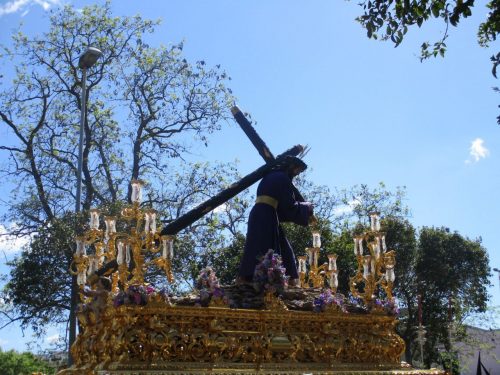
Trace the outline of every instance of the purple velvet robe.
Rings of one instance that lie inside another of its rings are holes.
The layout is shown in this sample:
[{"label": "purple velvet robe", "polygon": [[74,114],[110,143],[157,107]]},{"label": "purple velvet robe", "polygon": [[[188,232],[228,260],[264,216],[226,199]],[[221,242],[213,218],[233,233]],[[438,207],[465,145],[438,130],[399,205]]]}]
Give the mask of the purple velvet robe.
[{"label": "purple velvet robe", "polygon": [[282,171],[273,171],[266,175],[259,184],[257,190],[257,196],[266,195],[278,200],[278,206],[276,210],[271,206],[265,203],[256,203],[250,212],[245,247],[238,275],[249,282],[253,277],[254,271],[259,259],[270,249],[281,255],[288,276],[293,279],[298,278],[297,268],[294,254],[290,244],[286,238],[279,222],[292,222],[299,225],[306,226],[312,213],[312,205],[308,202],[298,202],[293,194],[292,181],[288,174]]}]

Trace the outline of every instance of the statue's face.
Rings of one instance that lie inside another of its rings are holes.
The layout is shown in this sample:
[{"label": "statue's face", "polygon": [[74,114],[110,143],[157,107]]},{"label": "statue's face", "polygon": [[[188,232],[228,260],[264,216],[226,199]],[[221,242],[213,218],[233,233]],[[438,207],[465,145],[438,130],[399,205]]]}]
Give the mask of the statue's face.
[{"label": "statue's face", "polygon": [[298,175],[303,172],[304,169],[302,167],[298,166],[292,166],[289,170],[289,174],[292,178]]}]

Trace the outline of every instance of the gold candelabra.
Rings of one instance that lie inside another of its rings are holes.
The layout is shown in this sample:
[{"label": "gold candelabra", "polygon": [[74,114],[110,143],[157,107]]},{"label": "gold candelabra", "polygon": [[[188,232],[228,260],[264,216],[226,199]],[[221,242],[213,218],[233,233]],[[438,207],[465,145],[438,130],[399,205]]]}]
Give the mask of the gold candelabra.
[{"label": "gold candelabra", "polygon": [[[116,291],[120,283],[120,288],[124,289],[129,285],[144,283],[144,274],[147,268],[152,265],[164,270],[167,279],[171,284],[174,280],[171,265],[174,254],[174,236],[161,235],[157,226],[157,215],[155,210],[149,208],[145,209],[141,208],[143,182],[134,179],[131,183],[132,188],[131,205],[122,209],[119,217],[109,216],[104,216],[104,228],[100,227],[101,213],[98,209],[90,209],[89,229],[76,238],[76,249],[70,269],[70,273],[77,276],[77,283],[82,291],[87,282],[87,276],[92,276],[104,263],[115,260],[118,266],[118,272],[113,273],[112,280],[112,290]],[[162,253],[151,261],[146,262],[145,253]],[[125,222],[126,231],[117,231],[117,224],[120,220]],[[94,249],[93,254],[87,254],[88,247]]]},{"label": "gold candelabra", "polygon": [[[395,277],[394,266],[395,268],[395,251],[387,251],[385,239],[385,233],[380,231],[380,220],[379,213],[375,212],[370,214],[370,230],[360,235],[354,237],[354,252],[356,256],[358,266],[356,275],[350,279],[350,289],[353,296],[362,298],[365,304],[370,305],[377,291],[377,287],[381,287],[385,292],[388,299],[392,299],[392,290]],[[365,254],[364,245],[366,243],[369,254]]]},{"label": "gold candelabra", "polygon": [[[338,286],[338,273],[336,261],[338,255],[332,254],[328,254],[328,262],[318,266],[319,254],[321,246],[321,239],[319,231],[313,231],[313,247],[306,249],[307,256],[298,256],[299,268],[299,275],[300,285],[302,288],[311,286],[315,288],[320,288],[324,286],[326,279],[333,293],[335,294]],[[309,263],[309,271],[308,273],[306,263],[308,259]]]}]

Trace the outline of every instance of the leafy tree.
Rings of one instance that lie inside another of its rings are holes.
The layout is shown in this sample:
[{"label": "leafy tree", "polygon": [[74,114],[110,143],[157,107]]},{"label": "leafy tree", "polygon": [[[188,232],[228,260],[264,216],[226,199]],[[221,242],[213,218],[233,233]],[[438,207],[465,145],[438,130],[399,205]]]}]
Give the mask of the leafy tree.
[{"label": "leafy tree", "polygon": [[[182,43],[168,46],[152,47],[147,44],[147,38],[158,23],[141,17],[113,17],[109,1],[103,5],[88,6],[79,11],[68,6],[51,14],[49,31],[31,37],[20,31],[13,35],[12,45],[1,47],[0,59],[5,66],[14,66],[13,70],[0,78],[0,125],[9,136],[0,140],[0,150],[7,161],[0,166],[0,175],[14,184],[5,221],[17,223],[13,235],[35,235],[32,243],[12,264],[11,281],[4,292],[4,298],[13,304],[7,304],[2,316],[2,325],[19,319],[24,326],[32,323],[39,333],[48,321],[64,321],[68,307],[67,272],[75,231],[70,227],[81,220],[71,215],[74,206],[77,174],[77,150],[81,103],[81,73],[78,67],[79,56],[89,46],[97,47],[104,53],[95,66],[88,71],[87,100],[88,115],[84,126],[82,207],[84,211],[93,206],[110,207],[128,199],[130,179],[143,179],[149,190],[145,205],[153,205],[169,220],[174,219],[207,197],[233,181],[237,175],[234,165],[209,166],[205,164],[188,165],[181,159],[195,141],[207,144],[209,133],[218,130],[229,114],[228,107],[233,98],[226,84],[229,78],[220,66],[210,67],[203,61],[189,63],[182,55]],[[229,210],[233,218],[216,225],[212,217],[188,229],[183,235],[195,243],[193,236],[203,236],[203,244],[220,240],[215,229],[239,218],[238,204],[232,204]],[[176,273],[182,274],[181,265],[176,265]]]},{"label": "leafy tree", "polygon": [[0,349],[0,373],[4,375],[30,375],[34,372],[48,374],[55,374],[55,369],[51,368],[46,362],[29,352],[19,353],[13,350],[5,352]]},{"label": "leafy tree", "polygon": [[417,276],[418,291],[423,297],[423,323],[427,328],[427,340],[425,346],[425,362],[429,366],[439,360],[436,347],[441,342],[447,351],[451,352],[450,334],[451,324],[455,319],[458,324],[464,316],[473,312],[486,312],[488,297],[487,288],[490,284],[488,279],[490,275],[488,255],[485,248],[481,244],[481,239],[471,240],[456,232],[452,232],[447,228],[431,228],[423,227],[420,233],[415,268]]}]

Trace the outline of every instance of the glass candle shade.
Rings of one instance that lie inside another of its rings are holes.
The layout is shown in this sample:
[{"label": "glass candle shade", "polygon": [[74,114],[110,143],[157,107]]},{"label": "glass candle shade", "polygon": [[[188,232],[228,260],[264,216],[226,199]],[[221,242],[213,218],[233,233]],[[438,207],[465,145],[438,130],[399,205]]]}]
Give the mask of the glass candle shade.
[{"label": "glass candle shade", "polygon": [[336,271],[337,269],[337,263],[336,265],[337,255],[335,254],[329,254],[328,257],[328,270],[331,271]]},{"label": "glass candle shade", "polygon": [[380,256],[380,245],[378,237],[377,236],[375,243],[374,241],[371,245],[372,249],[372,253],[377,260]]},{"label": "glass candle shade", "polygon": [[107,216],[104,218],[105,226],[105,237],[108,238],[109,238],[110,235],[116,233],[116,219],[115,217],[111,217]]},{"label": "glass candle shade", "polygon": [[384,234],[381,238],[382,251],[383,253],[387,252],[387,248],[385,239],[385,235]]},{"label": "glass candle shade", "polygon": [[306,265],[306,256],[299,256],[297,257],[298,261],[298,265],[299,265],[298,269],[299,273],[305,273],[307,272]]},{"label": "glass candle shade", "polygon": [[320,248],[321,246],[321,239],[320,232],[316,231],[314,231],[312,232],[313,238],[313,248]]},{"label": "glass candle shade", "polygon": [[332,272],[329,277],[329,282],[330,288],[335,289],[338,287],[338,276],[336,272]]},{"label": "glass candle shade", "polygon": [[144,232],[147,233],[149,232],[150,224],[150,214],[149,212],[145,212],[144,215]]},{"label": "glass candle shade", "polygon": [[124,262],[124,250],[125,244],[123,240],[119,240],[117,243],[117,253],[116,260],[118,265],[122,265]]},{"label": "glass candle shade", "polygon": [[387,280],[387,281],[392,282],[396,281],[395,280],[395,275],[394,268],[390,267],[392,268],[388,268],[387,267],[385,276]]},{"label": "glass candle shade", "polygon": [[370,222],[371,230],[374,231],[379,231],[380,229],[380,220],[379,213],[377,212],[373,212],[369,214],[370,216]]},{"label": "glass candle shade", "polygon": [[130,265],[132,256],[131,251],[131,247],[128,243],[126,246],[125,259],[125,261],[128,267]]},{"label": "glass candle shade", "polygon": [[143,182],[139,180],[132,180],[131,183],[132,191],[131,195],[131,199],[132,203],[135,203],[140,204],[142,200],[142,194]]},{"label": "glass candle shade", "polygon": [[359,256],[363,255],[363,237],[354,237],[354,252],[355,256]]},{"label": "glass candle shade", "polygon": [[363,276],[366,280],[368,277],[371,273],[371,257],[370,255],[366,255],[363,260],[363,270],[364,268],[363,274]]},{"label": "glass candle shade", "polygon": [[162,255],[164,259],[167,259],[172,260],[174,255],[174,246],[173,242],[174,242],[173,238],[170,236],[165,235],[161,237],[162,245]]},{"label": "glass candle shade", "polygon": [[99,213],[100,213],[98,209],[92,209],[89,211],[90,215],[90,223],[89,221],[90,229],[93,230],[98,230],[99,228]]},{"label": "glass candle shade", "polygon": [[80,272],[82,273],[78,273],[77,278],[77,284],[80,286],[82,286],[86,284],[86,276],[85,272]]},{"label": "glass candle shade", "polygon": [[155,211],[153,210],[151,211],[150,212],[150,225],[149,229],[152,235],[153,233],[153,236],[156,232],[156,217],[157,215]]},{"label": "glass candle shade", "polygon": [[318,249],[316,248],[307,248],[307,251],[309,263],[311,267],[317,267],[318,257]]},{"label": "glass candle shade", "polygon": [[80,237],[77,237],[76,240],[76,255],[81,256],[85,256],[86,254],[86,247],[84,238]]}]

